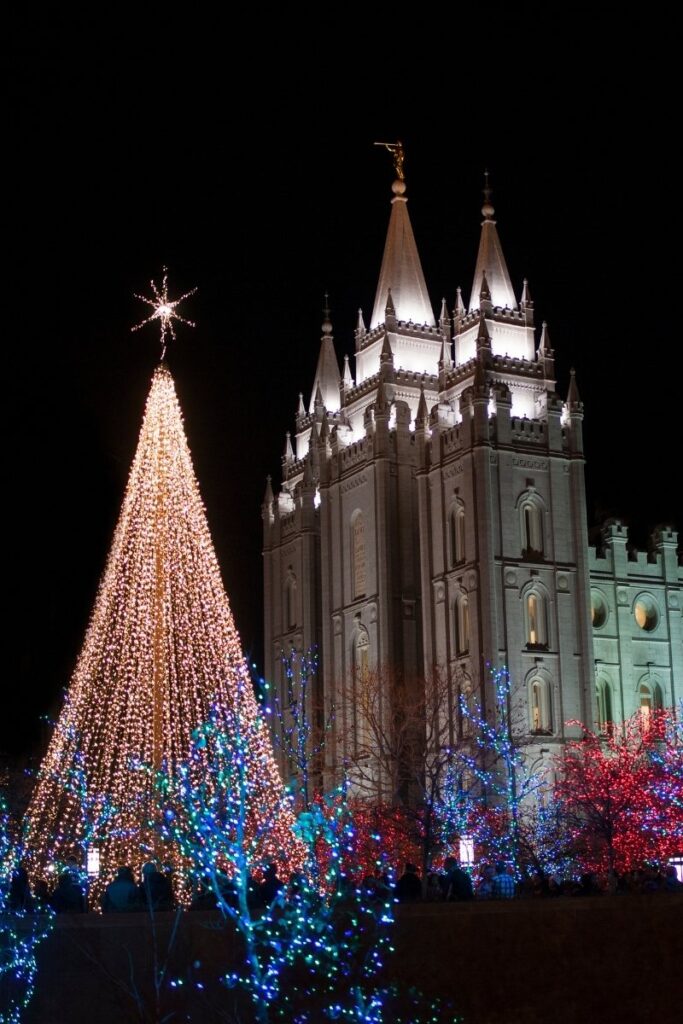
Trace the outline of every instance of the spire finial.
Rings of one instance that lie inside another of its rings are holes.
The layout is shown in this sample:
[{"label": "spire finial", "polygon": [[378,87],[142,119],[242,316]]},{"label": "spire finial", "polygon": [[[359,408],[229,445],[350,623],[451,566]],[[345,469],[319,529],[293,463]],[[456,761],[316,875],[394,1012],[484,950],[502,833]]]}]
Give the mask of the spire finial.
[{"label": "spire finial", "polygon": [[330,319],[329,296],[327,290],[324,294],[323,317],[322,331],[324,335],[328,335],[332,333],[332,324]]},{"label": "spire finial", "polygon": [[383,147],[392,154],[395,172],[398,180],[394,183],[393,190],[398,194],[402,194],[405,190],[405,185],[398,191],[395,186],[398,182],[405,183],[405,176],[404,168],[405,154],[403,144],[399,139],[396,143],[380,142],[375,142],[374,145]]},{"label": "spire finial", "polygon": [[488,169],[485,169],[484,174],[484,179],[485,183],[483,188],[484,202],[481,212],[487,221],[492,220],[495,211],[491,201],[492,189],[489,182],[489,174]]}]

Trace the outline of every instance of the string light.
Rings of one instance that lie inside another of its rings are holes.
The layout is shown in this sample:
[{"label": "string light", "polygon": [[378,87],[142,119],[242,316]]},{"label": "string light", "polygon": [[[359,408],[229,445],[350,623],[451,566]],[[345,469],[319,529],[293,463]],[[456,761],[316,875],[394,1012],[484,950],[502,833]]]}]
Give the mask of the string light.
[{"label": "string light", "polygon": [[664,866],[670,857],[680,853],[683,840],[683,753],[680,716],[682,705],[678,715],[672,710],[651,712],[646,720],[639,712],[620,726],[613,725],[605,735],[595,733],[580,722],[569,723],[581,728],[582,739],[569,744],[558,766],[560,774],[556,790],[563,814],[570,825],[574,845],[583,870],[591,872],[613,870],[622,872],[639,868],[646,864]]},{"label": "string light", "polygon": [[176,320],[190,326],[196,326],[193,322],[181,316],[176,310],[180,303],[198,291],[196,287],[185,293],[175,300],[170,300],[168,295],[167,270],[164,266],[161,288],[157,288],[153,280],[149,282],[154,298],[145,297],[136,293],[135,297],[148,305],[153,310],[152,314],[130,330],[136,331],[154,320],[158,320],[160,324],[162,352],[161,359],[163,360],[166,352],[167,340],[169,335],[175,340],[173,321]]},{"label": "string light", "polygon": [[282,809],[268,834],[267,845],[285,858],[296,846],[291,834],[292,814],[281,807],[282,789],[266,728],[262,723],[217,562],[184,431],[182,417],[171,374],[163,364],[155,371],[122,508],[84,643],[31,800],[26,819],[26,839],[33,876],[45,877],[52,862],[60,864],[72,854],[84,865],[86,847],[96,845],[100,851],[100,887],[108,882],[118,864],[136,867],[152,856],[181,867],[177,848],[166,850],[156,827],[155,777],[160,771],[175,772],[190,753],[193,732],[211,717],[238,712],[251,739],[244,753],[246,769],[253,782],[248,830],[255,831],[276,805]]},{"label": "string light", "polygon": [[0,989],[3,996],[0,1017],[1,1024],[19,1024],[34,991],[37,968],[36,954],[37,946],[49,933],[54,923],[54,913],[47,908],[39,908],[39,913],[34,913],[31,903],[17,905],[16,898],[21,893],[13,894],[12,883],[20,869],[22,858],[21,845],[12,837],[9,817],[4,799],[0,793]]}]

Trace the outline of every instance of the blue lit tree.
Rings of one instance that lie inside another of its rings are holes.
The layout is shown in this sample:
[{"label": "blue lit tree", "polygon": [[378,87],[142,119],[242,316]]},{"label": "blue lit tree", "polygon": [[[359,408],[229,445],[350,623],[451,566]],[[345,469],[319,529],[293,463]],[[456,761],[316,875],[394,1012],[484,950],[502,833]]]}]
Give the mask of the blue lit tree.
[{"label": "blue lit tree", "polygon": [[23,904],[18,905],[12,890],[12,883],[22,863],[22,849],[20,843],[13,837],[5,800],[0,792],[0,1024],[18,1024],[34,990],[37,969],[36,950],[40,942],[48,935],[53,923],[53,913],[45,909],[35,913],[29,912],[32,908]]},{"label": "blue lit tree", "polygon": [[[344,870],[345,853],[353,846],[354,826],[348,805],[345,781],[324,799],[300,790],[311,783],[305,754],[308,725],[305,697],[310,674],[305,672],[302,698],[301,673],[295,673],[288,697],[287,718],[292,752],[298,760],[297,793],[281,797],[280,807],[270,803],[255,827],[247,828],[247,820],[256,796],[254,775],[245,769],[254,730],[262,729],[262,722],[241,718],[238,708],[221,712],[195,733],[192,758],[173,776],[163,776],[159,785],[164,806],[165,836],[178,844],[184,858],[212,896],[226,923],[233,926],[241,940],[241,955],[221,977],[226,986],[247,993],[257,1024],[278,1020],[306,1024],[327,1020],[342,1020],[380,1024],[389,1020],[417,1024],[423,1018],[413,1006],[407,1019],[396,1008],[396,991],[379,985],[378,976],[390,947],[393,920],[391,895],[376,900],[350,881]],[[265,840],[290,820],[294,803],[304,808],[290,829],[288,865],[291,876],[268,905],[257,906],[254,881],[274,859],[272,853],[264,848]],[[454,1020],[441,1014],[437,1006],[428,1007],[428,1020]]]},{"label": "blue lit tree", "polygon": [[541,754],[526,751],[513,732],[511,717],[511,682],[507,668],[490,669],[494,688],[494,704],[491,716],[487,717],[478,699],[460,695],[460,715],[470,742],[455,750],[449,767],[440,810],[445,830],[453,836],[467,835],[490,856],[504,861],[512,867],[518,880],[530,868],[542,877],[555,872],[563,872],[569,865],[568,829],[554,801]]}]

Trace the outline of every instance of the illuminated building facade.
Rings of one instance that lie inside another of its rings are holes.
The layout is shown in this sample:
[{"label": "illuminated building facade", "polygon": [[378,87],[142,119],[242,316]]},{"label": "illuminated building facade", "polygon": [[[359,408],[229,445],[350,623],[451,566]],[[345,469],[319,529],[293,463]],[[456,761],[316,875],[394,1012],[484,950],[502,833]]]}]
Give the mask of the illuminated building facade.
[{"label": "illuminated building facade", "polygon": [[[265,672],[281,686],[283,652],[317,645],[320,658],[320,697],[337,710],[330,755],[338,763],[357,747],[353,686],[369,670],[387,668],[415,681],[446,676],[452,689],[450,732],[453,740],[460,734],[457,692],[482,692],[489,707],[487,663],[508,665],[514,685],[513,723],[520,734],[550,753],[564,741],[571,718],[593,723],[626,717],[639,707],[669,706],[683,695],[683,575],[676,556],[677,535],[669,526],[655,532],[653,554],[628,561],[625,529],[617,522],[605,526],[603,550],[589,548],[584,478],[583,409],[573,372],[564,398],[556,389],[554,356],[547,324],[537,325],[527,281],[517,296],[504,258],[488,187],[469,305],[458,290],[454,311],[443,302],[435,320],[408,213],[405,181],[393,183],[390,221],[373,310],[367,326],[360,310],[355,335],[355,380],[347,356],[340,370],[328,315],[323,323],[320,355],[308,404],[300,394],[294,437],[286,435],[279,492],[268,482],[263,505],[265,594]],[[391,687],[387,685],[385,709],[391,712]]]}]

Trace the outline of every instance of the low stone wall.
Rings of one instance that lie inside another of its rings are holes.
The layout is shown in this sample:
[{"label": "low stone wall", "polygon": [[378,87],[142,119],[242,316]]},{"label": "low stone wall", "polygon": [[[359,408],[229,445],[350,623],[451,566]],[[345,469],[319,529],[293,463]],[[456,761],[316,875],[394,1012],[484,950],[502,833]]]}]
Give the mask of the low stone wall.
[{"label": "low stone wall", "polygon": [[[454,904],[422,904],[396,908],[395,951],[386,978],[450,998],[466,1024],[640,1024],[678,1024],[683,1017],[683,895],[658,895]],[[182,981],[155,1014],[154,972],[162,966],[174,922],[173,914],[158,914],[154,931],[146,914],[63,916],[41,948],[37,992],[25,1016],[26,1024],[117,1024],[159,1019],[173,1009],[172,1021],[212,1022],[232,1013],[236,996],[214,983],[235,956],[236,944],[216,914],[194,912],[181,915],[168,973]],[[206,987],[198,989],[187,984],[187,970]]]}]

